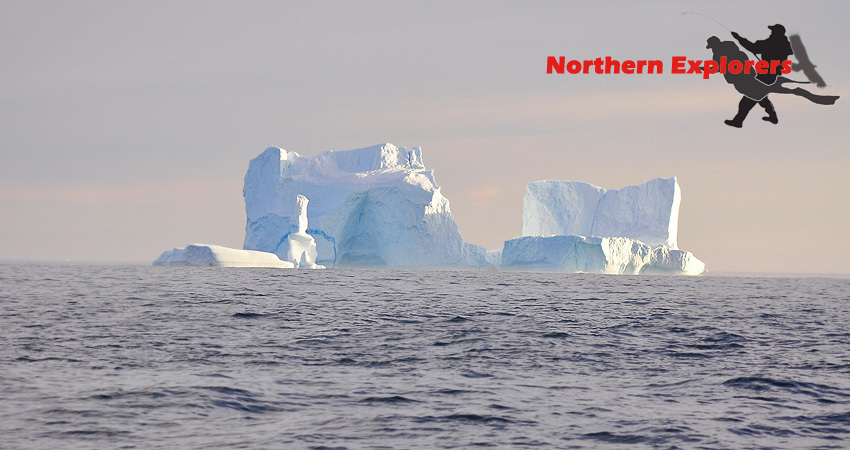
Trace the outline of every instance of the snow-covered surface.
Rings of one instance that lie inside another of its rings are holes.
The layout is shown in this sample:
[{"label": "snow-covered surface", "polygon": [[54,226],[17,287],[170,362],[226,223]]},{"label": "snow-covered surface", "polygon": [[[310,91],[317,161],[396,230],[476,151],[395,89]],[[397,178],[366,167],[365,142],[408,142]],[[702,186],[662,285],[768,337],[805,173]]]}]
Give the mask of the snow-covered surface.
[{"label": "snow-covered surface", "polygon": [[689,252],[662,246],[653,249],[648,245],[633,239],[622,237],[587,237],[572,235],[543,236],[528,236],[506,241],[501,253],[501,267],[510,269],[541,270],[619,274],[662,273],[696,275],[703,273],[705,268],[704,264]]},{"label": "snow-covered surface", "polygon": [[523,207],[523,225],[522,236],[542,236],[567,235],[613,237],[625,237],[641,241],[653,247],[663,245],[677,249],[677,237],[678,213],[681,195],[677,180],[673,178],[658,178],[644,183],[615,190],[608,190],[591,184],[574,181],[540,181],[527,184]]},{"label": "snow-covered surface", "polygon": [[448,200],[442,195],[431,170],[425,169],[420,148],[398,148],[390,143],[354,150],[325,152],[310,158],[275,147],[270,147],[250,162],[243,190],[246,204],[247,222],[244,248],[272,252],[286,259],[288,255],[287,238],[297,230],[296,196],[303,195],[310,199],[308,234],[314,238],[317,245],[316,263],[331,267],[345,266],[440,267],[476,267],[484,265],[486,252],[483,248],[463,242],[451,213]]},{"label": "snow-covered surface", "polygon": [[177,248],[163,252],[161,256],[153,262],[153,266],[206,266],[229,267],[261,267],[284,268],[294,268],[296,264],[281,260],[274,254],[265,252],[237,249],[215,245],[199,244],[188,244],[185,248]]}]

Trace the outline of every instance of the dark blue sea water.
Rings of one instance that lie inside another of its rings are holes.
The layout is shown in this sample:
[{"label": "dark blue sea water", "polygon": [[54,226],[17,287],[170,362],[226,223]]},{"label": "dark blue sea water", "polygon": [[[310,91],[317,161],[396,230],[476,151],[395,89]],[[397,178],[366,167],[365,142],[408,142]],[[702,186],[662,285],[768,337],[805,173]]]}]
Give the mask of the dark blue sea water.
[{"label": "dark blue sea water", "polygon": [[823,278],[773,278],[618,276],[488,271],[297,270],[70,265],[0,264],[0,448],[257,448],[420,449],[465,448],[759,449],[850,448],[850,280]]}]

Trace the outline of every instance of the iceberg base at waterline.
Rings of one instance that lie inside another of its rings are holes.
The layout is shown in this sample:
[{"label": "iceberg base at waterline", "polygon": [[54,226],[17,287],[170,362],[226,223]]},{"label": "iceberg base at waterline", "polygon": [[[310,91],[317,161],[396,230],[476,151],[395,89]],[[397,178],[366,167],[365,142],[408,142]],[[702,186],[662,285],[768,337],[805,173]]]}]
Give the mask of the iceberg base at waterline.
[{"label": "iceberg base at waterline", "polygon": [[640,241],[622,237],[588,237],[573,235],[556,235],[554,236],[528,236],[506,241],[501,254],[501,265],[502,269],[617,274],[639,274],[648,273],[690,275],[699,275],[705,271],[704,263],[695,257],[692,253],[663,246],[652,248]]}]

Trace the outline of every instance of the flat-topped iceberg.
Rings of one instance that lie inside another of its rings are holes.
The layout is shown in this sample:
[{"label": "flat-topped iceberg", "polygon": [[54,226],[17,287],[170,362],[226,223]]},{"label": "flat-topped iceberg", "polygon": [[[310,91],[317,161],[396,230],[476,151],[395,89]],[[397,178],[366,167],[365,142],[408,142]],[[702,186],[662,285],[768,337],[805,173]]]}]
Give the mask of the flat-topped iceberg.
[{"label": "flat-topped iceberg", "polygon": [[230,248],[221,246],[195,243],[188,245],[184,248],[176,248],[163,252],[161,256],[153,262],[153,266],[197,266],[220,267],[259,267],[282,268],[296,268],[292,262],[280,260],[275,254],[265,252]]},{"label": "flat-topped iceberg", "polygon": [[286,258],[282,260],[276,254],[262,251],[235,249],[216,245],[198,244],[191,244],[183,248],[176,248],[163,252],[159,258],[153,262],[153,266],[206,266],[229,267],[268,267],[281,268],[324,269],[325,267],[315,263],[317,253],[315,240],[305,232],[308,226],[307,213],[308,198],[298,194],[296,201],[296,229],[285,238],[282,244]]},{"label": "flat-topped iceberg", "polygon": [[272,146],[250,162],[244,185],[247,219],[244,248],[274,253],[284,259],[288,257],[287,239],[297,228],[296,196],[303,195],[310,199],[309,227],[304,231],[315,239],[317,252],[316,263],[331,267],[347,266],[352,267],[477,267],[486,265],[484,248],[463,242],[449,207],[449,201],[442,195],[431,170],[425,169],[420,148],[398,148],[390,143],[346,151],[328,151],[310,158]]},{"label": "flat-topped iceberg", "polygon": [[678,211],[681,200],[681,192],[675,177],[654,179],[636,186],[628,186],[618,190],[609,190],[587,183],[572,181],[541,181],[528,183],[523,206],[523,237],[506,241],[501,253],[501,267],[510,268],[622,274],[634,274],[651,272],[696,275],[704,272],[705,264],[689,252],[677,248]]}]

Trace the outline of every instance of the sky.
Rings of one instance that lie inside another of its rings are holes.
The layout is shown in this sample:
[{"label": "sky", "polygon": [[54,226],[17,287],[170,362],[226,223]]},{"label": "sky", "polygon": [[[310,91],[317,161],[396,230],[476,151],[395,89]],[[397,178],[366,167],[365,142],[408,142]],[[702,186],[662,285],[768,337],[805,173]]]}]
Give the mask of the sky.
[{"label": "sky", "polygon": [[[492,249],[522,232],[522,201],[526,183],[543,179],[582,181],[613,189],[659,177],[677,176],[682,190],[678,245],[705,261],[709,272],[850,273],[850,128],[850,59],[848,54],[850,5],[847,1],[574,2],[428,1],[301,2],[155,1],[0,1],[0,260],[33,260],[150,262],[166,249],[201,242],[241,248],[246,227],[241,185],[250,160],[271,145],[308,156],[389,142],[399,146],[422,147],[424,161],[442,188],[465,240]],[[720,77],[670,74],[670,57],[711,58],[704,41],[712,35],[731,41],[727,27],[752,40],[764,39],[775,22],[800,35],[828,88],[815,93],[842,96],[834,106],[818,106],[796,96],[771,94],[780,122],[776,126],[760,120],[763,111],[757,106],[740,130],[722,124],[735,114],[740,95]],[[663,75],[546,75],[546,56],[663,60]]]}]

